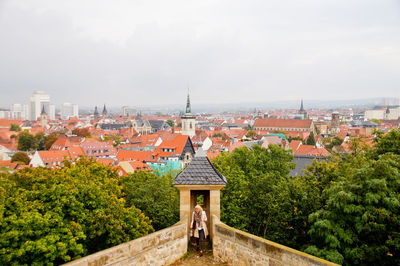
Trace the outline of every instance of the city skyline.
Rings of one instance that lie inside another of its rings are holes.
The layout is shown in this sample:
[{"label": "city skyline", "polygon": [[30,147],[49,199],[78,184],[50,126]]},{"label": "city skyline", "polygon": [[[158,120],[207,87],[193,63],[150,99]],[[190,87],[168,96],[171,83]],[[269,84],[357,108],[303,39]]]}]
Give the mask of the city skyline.
[{"label": "city skyline", "polygon": [[12,103],[20,102],[34,90],[43,90],[52,95],[55,104],[60,105],[64,102],[72,102],[84,106],[95,106],[106,102],[108,106],[178,104],[182,103],[186,89],[190,87],[193,100],[200,104],[283,101],[303,99],[310,100],[324,99],[337,100],[382,97],[399,97],[400,71],[400,31],[400,3],[387,0],[385,6],[375,1],[326,1],[279,2],[199,1],[147,1],[143,3],[124,1],[104,2],[90,1],[49,1],[41,0],[34,3],[27,1],[3,1],[0,5],[0,33],[2,37],[0,44],[0,106],[7,107]]}]

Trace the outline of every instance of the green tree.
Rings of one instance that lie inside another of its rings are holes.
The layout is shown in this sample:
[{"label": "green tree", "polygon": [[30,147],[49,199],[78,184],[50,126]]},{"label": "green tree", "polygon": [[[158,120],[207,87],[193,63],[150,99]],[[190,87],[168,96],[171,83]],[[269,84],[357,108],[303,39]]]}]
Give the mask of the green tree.
[{"label": "green tree", "polygon": [[246,137],[251,138],[249,139],[253,139],[257,134],[254,130],[249,130],[246,135]]},{"label": "green tree", "polygon": [[22,130],[21,129],[19,125],[12,123],[10,126],[10,131],[14,131],[18,132]]},{"label": "green tree", "polygon": [[255,144],[250,151],[245,147],[238,148],[230,154],[224,154],[213,160],[214,166],[227,178],[228,184],[221,192],[221,220],[238,229],[296,248],[304,244],[307,232],[304,228],[304,221],[311,212],[314,201],[305,191],[314,189],[312,185],[304,186],[301,179],[292,178],[288,176],[294,165],[290,162],[294,159],[291,153],[276,145],[270,145],[268,150]]},{"label": "green tree", "polygon": [[168,119],[166,122],[170,127],[174,127],[175,123],[174,122],[172,119]]},{"label": "green tree", "polygon": [[42,132],[38,132],[38,133],[34,135],[35,143],[35,149],[40,150],[45,150],[45,146],[46,138],[45,134]]},{"label": "green tree", "polygon": [[28,151],[34,149],[35,149],[36,143],[35,137],[26,130],[22,131],[18,134],[18,150],[24,151]]},{"label": "green tree", "polygon": [[65,162],[65,168],[55,170],[43,168],[26,168],[13,174],[1,174],[0,183],[0,265],[58,265],[89,254],[145,235],[153,231],[150,221],[140,210],[131,205],[126,204],[123,194],[118,174],[110,167],[106,167],[92,161],[82,159],[74,163]]},{"label": "green tree", "polygon": [[55,141],[57,141],[58,137],[59,136],[55,133],[52,133],[47,136],[46,137],[45,141],[44,142],[44,148],[47,150],[49,150],[51,146],[52,146]]},{"label": "green tree", "polygon": [[126,201],[128,205],[132,205],[143,211],[145,215],[149,217],[155,230],[159,230],[167,227],[179,221],[179,194],[177,189],[171,184],[175,177],[171,174],[166,174],[158,176],[151,172],[147,171],[140,171],[129,175],[122,180],[123,190],[126,196]]},{"label": "green tree", "polygon": [[14,154],[11,159],[11,162],[17,162],[21,164],[28,165],[30,161],[30,159],[28,155],[24,152],[18,152]]},{"label": "green tree", "polygon": [[288,139],[289,143],[293,141],[291,140],[298,140],[302,141],[303,145],[304,144],[304,140],[299,136],[295,137],[289,136]]},{"label": "green tree", "polygon": [[386,134],[380,131],[375,132],[376,136],[376,138],[374,139],[376,150],[378,154],[383,154],[388,153],[390,152],[395,154],[400,155],[400,129],[394,129],[392,130]]},{"label": "green tree", "polygon": [[334,262],[347,265],[400,265],[400,237],[399,233],[400,225],[399,217],[400,213],[400,182],[400,156],[392,154],[383,154],[376,160],[370,159],[366,153],[355,153],[345,157],[332,170],[338,177],[336,181],[324,189],[323,195],[326,199],[322,208],[310,215],[311,228],[309,232],[311,239],[310,244],[304,251]]},{"label": "green tree", "polygon": [[311,132],[306,142],[307,145],[315,145],[316,143],[314,136],[314,134],[315,133]]}]

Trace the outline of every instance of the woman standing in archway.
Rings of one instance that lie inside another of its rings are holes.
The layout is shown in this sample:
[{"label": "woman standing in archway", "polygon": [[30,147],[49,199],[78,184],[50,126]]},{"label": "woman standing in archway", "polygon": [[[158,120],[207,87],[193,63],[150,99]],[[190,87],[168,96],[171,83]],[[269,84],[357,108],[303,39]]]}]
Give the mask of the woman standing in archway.
[{"label": "woman standing in archway", "polygon": [[[207,219],[206,212],[202,209],[200,205],[196,205],[193,212],[192,217],[191,224],[190,228],[193,230],[193,234],[196,239],[197,246],[197,250],[200,250],[200,256],[204,255],[203,254],[204,246],[204,240],[207,236],[208,235],[207,224],[206,226]],[[199,246],[200,243],[200,248]]]}]

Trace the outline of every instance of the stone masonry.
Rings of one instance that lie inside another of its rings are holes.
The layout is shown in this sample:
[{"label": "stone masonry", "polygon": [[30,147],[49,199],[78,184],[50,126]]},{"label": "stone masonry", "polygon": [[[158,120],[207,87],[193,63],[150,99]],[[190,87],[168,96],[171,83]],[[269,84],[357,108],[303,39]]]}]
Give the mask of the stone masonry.
[{"label": "stone masonry", "polygon": [[96,253],[63,265],[74,266],[89,266],[112,265],[169,265],[181,258],[186,254],[188,245],[187,230],[187,217],[184,217],[181,221],[170,227],[131,241]]},{"label": "stone masonry", "polygon": [[227,263],[230,265],[244,265],[287,266],[307,266],[338,265],[333,263],[290,248],[247,233],[228,226],[219,221],[218,217],[213,216],[214,233],[213,242],[213,256],[220,261]]}]

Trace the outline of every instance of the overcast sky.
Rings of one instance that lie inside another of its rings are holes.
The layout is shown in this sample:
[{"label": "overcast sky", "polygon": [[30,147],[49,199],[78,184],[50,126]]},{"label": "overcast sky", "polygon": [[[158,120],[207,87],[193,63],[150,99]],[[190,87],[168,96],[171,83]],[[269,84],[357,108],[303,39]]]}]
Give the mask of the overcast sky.
[{"label": "overcast sky", "polygon": [[111,106],[185,103],[187,86],[190,86],[193,104],[309,99],[350,99],[376,97],[400,97],[400,0],[267,0],[228,0],[224,1],[212,0],[106,0],[0,0],[0,106],[7,107],[13,102],[26,103],[33,90],[43,90],[49,94],[53,103],[71,102],[86,106],[107,104]]}]

